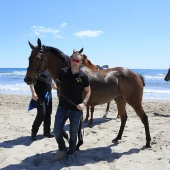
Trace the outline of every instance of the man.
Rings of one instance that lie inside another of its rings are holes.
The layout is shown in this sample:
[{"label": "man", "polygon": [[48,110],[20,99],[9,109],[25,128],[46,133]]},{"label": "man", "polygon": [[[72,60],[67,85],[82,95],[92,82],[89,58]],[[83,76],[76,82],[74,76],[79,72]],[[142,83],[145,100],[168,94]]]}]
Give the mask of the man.
[{"label": "man", "polygon": [[31,140],[35,141],[36,139],[37,141],[37,134],[40,126],[44,121],[44,137],[50,138],[55,136],[50,131],[52,130],[50,129],[51,123],[52,105],[52,95],[51,91],[52,89],[51,87],[52,79],[48,71],[49,70],[47,70],[42,73],[40,78],[38,79],[36,84],[34,85],[30,85],[30,89],[32,94],[32,98],[35,102],[35,103],[37,110],[37,114],[33,123],[32,127]]},{"label": "man", "polygon": [[[55,156],[56,160],[60,160],[66,158],[65,164],[70,164],[74,162],[74,153],[76,149],[76,146],[78,130],[79,125],[82,114],[82,111],[87,103],[89,99],[91,92],[89,80],[87,75],[83,72],[80,69],[82,63],[82,59],[80,54],[77,52],[70,57],[71,65],[70,67],[64,68],[60,71],[57,81],[61,86],[61,94],[59,99],[59,103],[56,114],[55,118],[54,129],[54,133],[56,140],[57,141],[59,150],[57,152]],[[64,125],[67,119],[69,119],[70,123],[70,134],[69,147],[67,148],[64,141],[62,133]],[[56,84],[53,84],[52,87],[53,89],[57,89]]]}]

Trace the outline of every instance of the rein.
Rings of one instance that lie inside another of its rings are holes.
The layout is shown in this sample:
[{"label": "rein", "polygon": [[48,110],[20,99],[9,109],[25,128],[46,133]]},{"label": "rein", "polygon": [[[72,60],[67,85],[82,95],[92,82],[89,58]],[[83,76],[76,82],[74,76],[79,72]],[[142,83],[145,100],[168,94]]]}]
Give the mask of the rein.
[{"label": "rein", "polygon": [[[60,94],[60,95],[64,98],[70,103],[74,106],[78,106],[77,105],[64,95],[62,94],[60,90],[56,89]],[[45,80],[45,79],[41,77],[37,78],[41,81],[45,82],[51,85],[53,83],[49,83],[51,82]]]},{"label": "rein", "polygon": [[[39,80],[47,83],[51,85],[52,84],[44,79],[45,78],[40,77],[41,73],[41,67],[44,60],[46,61],[46,58],[44,54],[44,48],[41,48],[39,52],[40,55],[42,55],[39,66],[37,67],[39,68],[28,67],[27,70],[33,70],[37,71],[37,72],[34,77],[33,79],[33,83],[35,78],[39,79]],[[64,98],[70,103],[74,106],[78,106],[77,105],[64,95],[57,89],[56,89],[60,94],[63,98]],[[69,65],[69,61],[66,60],[68,65]],[[46,62],[45,63],[46,65]]]}]

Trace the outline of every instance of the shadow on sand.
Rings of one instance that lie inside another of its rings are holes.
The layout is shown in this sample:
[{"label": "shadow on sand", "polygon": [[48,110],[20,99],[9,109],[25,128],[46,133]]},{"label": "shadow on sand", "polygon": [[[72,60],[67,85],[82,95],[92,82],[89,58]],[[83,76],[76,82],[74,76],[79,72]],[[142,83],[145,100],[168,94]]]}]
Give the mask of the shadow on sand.
[{"label": "shadow on sand", "polygon": [[165,117],[170,117],[170,114],[164,114],[158,113],[154,113],[153,112],[154,116]]},{"label": "shadow on sand", "polygon": [[[118,153],[119,152],[112,153],[111,147],[114,147],[118,144],[111,144],[110,146],[104,147],[99,147],[87,149],[86,150],[76,151],[75,155],[76,160],[75,161],[72,165],[69,165],[69,167],[74,166],[80,166],[78,167],[84,166],[87,164],[95,164],[98,162],[103,161],[107,161],[108,163],[112,162],[117,159],[119,159],[123,156],[125,155],[129,155],[129,156],[133,154],[139,153],[140,151],[145,149],[145,147],[140,148],[142,149],[134,148],[133,148],[126,152],[122,152]],[[54,157],[55,153],[55,151],[48,151],[50,152],[39,154],[38,154],[28,157],[18,164],[12,165],[6,166],[8,167],[1,168],[1,170],[17,170],[22,169],[31,170],[35,170],[39,169],[43,170],[50,169],[50,170],[57,169],[61,169],[68,166],[64,165],[64,160],[63,160],[59,162],[55,161]]]}]

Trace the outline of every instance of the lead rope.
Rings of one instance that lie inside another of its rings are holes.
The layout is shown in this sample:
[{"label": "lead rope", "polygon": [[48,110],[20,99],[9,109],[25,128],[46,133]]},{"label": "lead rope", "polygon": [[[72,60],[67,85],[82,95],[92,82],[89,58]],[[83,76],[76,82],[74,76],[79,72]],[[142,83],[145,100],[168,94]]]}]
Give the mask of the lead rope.
[{"label": "lead rope", "polygon": [[[63,98],[64,98],[70,103],[75,106],[77,106],[77,105],[64,95],[62,94],[60,90],[56,89],[60,94]],[[39,80],[47,83],[51,85],[52,83],[49,82],[44,79],[44,78],[41,77],[37,79],[39,79]]]}]

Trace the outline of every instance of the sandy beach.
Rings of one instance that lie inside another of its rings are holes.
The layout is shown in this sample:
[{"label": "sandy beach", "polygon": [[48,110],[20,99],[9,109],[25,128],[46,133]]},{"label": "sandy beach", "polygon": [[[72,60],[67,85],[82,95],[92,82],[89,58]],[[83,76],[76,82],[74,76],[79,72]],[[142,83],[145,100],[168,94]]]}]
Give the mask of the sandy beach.
[{"label": "sandy beach", "polygon": [[[104,119],[103,117],[106,108],[106,104],[97,106],[95,107],[94,120],[94,124],[92,128],[87,127],[88,122],[83,122],[84,130],[84,144],[80,147],[81,151],[76,151],[76,160],[74,164],[70,166],[64,165],[64,161],[59,162],[55,161],[54,157],[56,150],[58,150],[57,144],[54,138],[44,138],[42,134],[43,132],[43,126],[39,129],[38,136],[38,140],[34,142],[31,142],[30,137],[32,123],[35,117],[36,109],[32,109],[29,113],[27,109],[31,96],[29,95],[10,95],[0,94],[0,127],[1,131],[0,136],[0,169],[5,170],[86,170],[159,170],[163,169],[166,170],[170,169],[170,100],[143,100],[143,107],[149,119],[151,138],[151,148],[145,148],[146,141],[144,128],[139,118],[131,107],[127,104],[127,110],[128,118],[123,135],[122,140],[118,143],[115,144],[111,142],[117,135],[120,125],[120,119],[117,119],[117,109],[114,101],[111,102],[111,106],[109,111],[108,118]],[[55,114],[58,101],[57,97],[53,94],[52,130],[53,130]],[[68,133],[69,126],[67,121],[65,128]],[[84,109],[84,118],[87,112]]]}]

